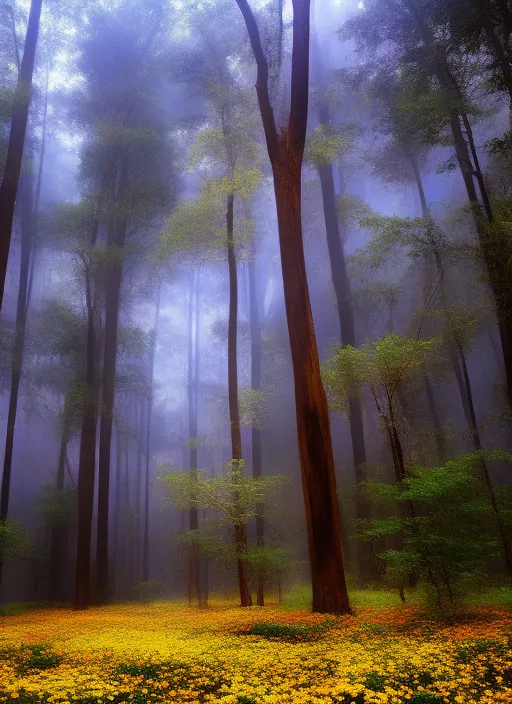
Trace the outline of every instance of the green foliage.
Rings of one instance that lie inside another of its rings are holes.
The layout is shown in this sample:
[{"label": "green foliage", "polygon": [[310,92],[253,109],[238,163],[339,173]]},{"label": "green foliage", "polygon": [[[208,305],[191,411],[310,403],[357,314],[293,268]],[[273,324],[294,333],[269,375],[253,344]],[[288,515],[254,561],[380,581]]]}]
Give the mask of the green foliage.
[{"label": "green foliage", "polygon": [[348,399],[360,395],[364,386],[368,386],[378,401],[381,396],[391,400],[397,388],[402,384],[415,376],[432,361],[439,347],[439,339],[424,340],[391,334],[375,342],[370,343],[360,350],[349,345],[339,348],[335,355],[322,364],[322,379],[328,393],[331,409],[346,416],[348,409]]},{"label": "green foliage", "polygon": [[358,225],[363,229],[369,230],[372,234],[372,239],[362,252],[371,266],[379,266],[392,255],[396,255],[405,251],[412,260],[431,260],[437,265],[438,257],[442,257],[447,249],[446,236],[439,226],[430,218],[403,218],[395,216],[387,216],[376,213],[368,212],[360,215],[358,219]]},{"label": "green foliage", "polygon": [[339,197],[337,201],[337,208],[338,216],[341,222],[352,225],[359,223],[362,218],[368,216],[371,212],[371,208],[363,201],[357,197],[349,194],[344,195]]},{"label": "green foliage", "polygon": [[52,669],[59,666],[63,659],[51,649],[51,645],[43,643],[41,644],[31,644],[26,646],[22,646],[20,654],[21,658],[20,669],[25,670],[43,670]]},{"label": "green foliage", "polygon": [[317,167],[324,165],[335,163],[341,156],[347,154],[353,147],[353,141],[350,135],[345,134],[331,126],[327,126],[320,124],[308,135],[305,148],[304,159],[308,162]]},{"label": "green foliage", "polygon": [[245,169],[237,167],[229,174],[220,179],[210,179],[206,181],[203,187],[203,192],[207,198],[224,200],[227,196],[232,195],[239,196],[246,200],[250,199],[252,195],[259,185],[261,180],[261,172],[256,169]]},{"label": "green foliage", "polygon": [[60,491],[46,484],[42,489],[38,499],[38,510],[44,517],[46,522],[51,526],[60,525],[69,526],[73,524],[76,516],[76,489],[64,489]]},{"label": "green foliage", "polygon": [[[174,212],[156,250],[155,256],[160,262],[177,253],[199,256],[210,256],[226,245],[226,200],[229,195],[239,196],[247,201],[261,182],[261,174],[258,170],[237,168],[221,179],[208,179],[203,183],[200,197],[193,201],[182,201]],[[237,216],[238,231],[243,232],[250,224]]]},{"label": "green foliage", "polygon": [[220,126],[199,131],[190,150],[190,170],[196,170],[198,166],[212,164],[224,167],[234,161],[240,164],[255,165],[260,155],[260,149],[256,142],[250,137],[247,121],[233,123],[227,131]]},{"label": "green foliage", "polygon": [[486,486],[482,462],[512,461],[512,455],[499,451],[484,451],[461,456],[438,467],[413,467],[402,483],[394,486],[365,483],[366,496],[389,509],[393,501],[402,508],[396,515],[359,522],[361,538],[372,541],[392,534],[400,538],[400,548],[386,550],[380,556],[386,563],[388,579],[393,584],[402,584],[411,575],[431,586],[436,604],[453,612],[467,582],[474,582],[482,579],[490,562],[500,555],[501,548],[494,515]]},{"label": "green foliage", "polygon": [[242,426],[250,427],[260,429],[264,427],[269,408],[269,391],[257,390],[249,388],[241,388],[239,392],[239,402],[240,422]]},{"label": "green foliage", "polygon": [[192,506],[215,509],[221,512],[226,523],[233,525],[243,525],[250,518],[255,516],[259,507],[267,502],[273,492],[289,481],[285,476],[270,476],[254,479],[243,475],[243,460],[233,460],[225,466],[225,470],[221,476],[210,478],[203,478],[205,470],[191,470],[187,472],[168,471],[165,466],[160,469],[167,473],[159,477],[164,486],[167,501],[181,510],[187,510]]},{"label": "green foliage", "polygon": [[159,677],[162,666],[151,662],[147,662],[145,663],[121,663],[116,669],[116,673],[123,675],[128,675],[132,677],[140,677],[144,679],[155,679]]},{"label": "green foliage", "polygon": [[272,640],[282,640],[290,642],[298,642],[314,640],[320,637],[328,631],[334,624],[334,620],[327,618],[316,624],[285,623],[267,622],[256,622],[248,629],[240,632],[240,635],[249,635],[258,636]]},{"label": "green foliage", "polygon": [[265,580],[281,578],[289,569],[293,562],[292,557],[289,551],[283,548],[277,548],[265,545],[248,546],[244,554],[244,561],[248,564],[251,575],[258,576]]},{"label": "green foliage", "polygon": [[133,586],[133,590],[138,594],[139,601],[145,602],[149,602],[156,592],[159,586],[159,582],[156,580],[150,580],[148,581],[143,581],[139,582]]},{"label": "green foliage", "polygon": [[9,561],[21,557],[26,557],[29,553],[31,549],[31,542],[22,524],[18,521],[11,519],[7,519],[3,522],[0,522],[0,554],[2,561]]}]

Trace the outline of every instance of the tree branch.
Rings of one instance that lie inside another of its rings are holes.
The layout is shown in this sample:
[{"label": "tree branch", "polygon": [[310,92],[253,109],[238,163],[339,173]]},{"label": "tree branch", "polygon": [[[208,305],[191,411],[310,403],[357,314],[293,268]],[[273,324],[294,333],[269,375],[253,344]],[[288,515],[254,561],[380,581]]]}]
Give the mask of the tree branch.
[{"label": "tree branch", "polygon": [[246,26],[257,67],[256,91],[265,134],[268,152],[271,163],[277,157],[278,143],[278,135],[272,106],[270,101],[268,85],[269,75],[268,61],[264,53],[258,28],[254,15],[247,0],[235,0],[243,16]]},{"label": "tree branch", "polygon": [[308,113],[309,71],[310,23],[310,0],[293,0],[293,37],[292,60],[291,91],[291,102],[289,124],[289,134],[295,141],[296,148],[301,158],[304,150],[306,134]]}]

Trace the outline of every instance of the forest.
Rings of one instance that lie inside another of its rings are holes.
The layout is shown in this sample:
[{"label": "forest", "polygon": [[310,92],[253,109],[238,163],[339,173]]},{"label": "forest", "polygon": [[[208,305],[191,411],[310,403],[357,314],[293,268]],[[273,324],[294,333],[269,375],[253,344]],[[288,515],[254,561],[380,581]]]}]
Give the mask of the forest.
[{"label": "forest", "polygon": [[512,0],[4,0],[0,7],[0,704],[512,704]]}]

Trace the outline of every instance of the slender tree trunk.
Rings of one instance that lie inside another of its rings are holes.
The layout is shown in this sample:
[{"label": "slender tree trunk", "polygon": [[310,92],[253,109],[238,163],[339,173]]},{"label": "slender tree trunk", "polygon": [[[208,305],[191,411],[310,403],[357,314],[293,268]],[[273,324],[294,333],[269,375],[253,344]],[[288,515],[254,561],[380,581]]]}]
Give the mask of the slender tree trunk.
[{"label": "slender tree trunk", "polygon": [[[238,298],[238,288],[236,258],[233,227],[234,223],[234,195],[230,194],[227,200],[226,222],[227,226],[227,245],[229,276],[229,313],[228,336],[228,388],[231,431],[232,459],[239,464],[242,459],[242,446],[240,422],[238,393],[237,346]],[[247,580],[243,556],[247,546],[247,537],[245,524],[241,525],[235,525],[235,545],[240,597],[240,603],[241,607],[252,606],[252,599]]]},{"label": "slender tree trunk", "polygon": [[119,422],[116,425],[116,467],[115,498],[114,521],[114,537],[113,558],[112,558],[114,578],[112,588],[112,593],[113,597],[117,597],[119,592],[119,580],[118,576],[119,572],[119,527],[120,517],[121,495],[121,482],[122,460],[122,446],[119,427]]},{"label": "slender tree trunk", "polygon": [[[455,344],[461,365],[464,394],[466,403],[465,404],[466,415],[469,429],[471,433],[474,447],[477,452],[482,450],[480,435],[478,429],[471,385],[464,351],[460,342],[455,339]],[[483,459],[481,462],[482,471],[488,492],[491,505],[495,518],[502,545],[504,558],[509,578],[512,577],[512,553],[506,533],[501,514],[499,510],[493,486],[490,477],[486,463]]]},{"label": "slender tree trunk", "polygon": [[139,401],[138,405],[137,422],[137,460],[136,475],[135,498],[135,503],[136,509],[134,515],[134,526],[135,534],[133,542],[135,558],[135,581],[138,583],[141,579],[141,522],[141,496],[143,448],[144,426],[144,410],[143,406]]},{"label": "slender tree trunk", "polygon": [[[87,314],[87,332],[85,358],[84,394],[80,440],[79,463],[77,491],[77,536],[75,589],[74,606],[77,611],[88,607],[90,600],[90,568],[91,536],[93,512],[96,453],[97,416],[98,404],[98,389],[96,367],[99,361],[99,337],[96,328],[95,291],[94,279],[89,262],[85,267],[85,295]],[[95,222],[89,244],[91,249],[96,246],[99,229],[99,221]],[[104,177],[102,188],[106,182]]]},{"label": "slender tree trunk", "polygon": [[[260,314],[255,260],[256,254],[253,241],[252,246],[252,255],[248,264],[250,329],[251,345],[251,388],[256,391],[261,391],[261,380],[262,348]],[[256,480],[262,476],[262,447],[261,429],[258,425],[253,423],[251,431],[252,473]],[[265,524],[263,512],[263,506],[258,506],[256,510],[256,535],[257,545],[261,547],[265,546]],[[260,570],[257,577],[257,605],[264,606],[264,577]]]},{"label": "slender tree trunk", "polygon": [[94,305],[92,300],[91,281],[91,274],[87,271],[87,327],[86,364],[84,404],[81,431],[78,482],[78,510],[75,597],[74,605],[77,610],[85,609],[89,605],[90,597],[90,558],[94,492],[95,459],[97,420],[97,396],[95,367],[96,363],[96,338]]},{"label": "slender tree trunk", "polygon": [[[198,343],[198,272],[192,277],[190,291],[189,314],[188,376],[188,412],[189,434],[189,470],[194,473],[198,468],[198,409],[197,405],[198,399],[198,356],[199,352]],[[202,569],[199,546],[197,542],[192,542],[189,548],[188,563],[188,585],[189,601],[193,600],[191,595],[195,592],[199,606],[203,608],[206,604],[203,589]],[[199,513],[197,505],[191,505],[189,511],[189,531],[199,531]]]},{"label": "slender tree trunk", "polygon": [[268,63],[263,51],[257,24],[247,0],[236,0],[245,20],[257,66],[256,88],[269,156],[273,169],[285,302],[294,376],[297,429],[313,591],[313,612],[349,613],[350,608],[344,573],[339,514],[327,399],[321,381],[318,355],[312,317],[303,246],[301,214],[301,172],[308,115],[310,7],[310,0],[293,0],[293,36],[289,124],[278,132],[268,91]]},{"label": "slender tree trunk", "polygon": [[[105,335],[103,368],[101,420],[99,444],[99,467],[96,572],[96,597],[99,603],[106,603],[109,597],[109,574],[108,565],[109,543],[109,496],[112,434],[115,392],[118,322],[123,268],[122,253],[125,242],[127,225],[125,220],[116,220],[111,224],[107,243],[111,249],[113,261],[108,265],[106,280]],[[120,178],[119,189],[116,200],[120,200],[125,192],[127,176],[126,168],[122,168]],[[139,510],[137,505],[137,516]]]},{"label": "slender tree trunk", "polygon": [[[32,238],[33,215],[32,204],[32,177],[28,174],[23,174],[21,184],[21,253],[14,341],[11,363],[11,380],[8,411],[4,458],[2,479],[0,493],[0,523],[4,523],[8,515],[11,481],[14,440],[25,340],[25,335],[27,315],[27,290]],[[2,565],[0,561],[0,584],[2,577]]]},{"label": "slender tree trunk", "polygon": [[[332,164],[324,164],[318,167],[323,203],[324,217],[332,281],[335,293],[340,327],[341,341],[342,345],[356,346],[354,318],[350,286],[338,221]],[[361,401],[356,395],[349,399],[349,422],[356,484],[361,483],[365,478],[364,466],[367,462]],[[367,582],[371,575],[370,562],[361,550],[357,556],[356,562],[359,579],[363,583]],[[358,493],[356,501],[356,516],[360,519],[367,518],[369,514],[369,507]],[[322,124],[328,124],[327,114],[321,120]]]},{"label": "slender tree trunk", "polygon": [[[64,593],[63,587],[65,583],[64,566],[67,558],[68,526],[56,521],[52,526],[51,539],[50,576],[49,585],[49,597],[50,601],[61,601]],[[67,447],[69,440],[69,431],[67,426],[66,419],[64,419],[64,425],[62,430],[56,478],[56,492],[58,497],[64,489],[65,466]]]},{"label": "slender tree trunk", "polygon": [[46,149],[47,122],[48,104],[49,64],[47,63],[45,87],[45,95],[43,111],[42,136],[38,168],[38,174],[35,198],[34,211],[33,237],[32,250],[27,296],[27,310],[30,304],[32,293],[34,276],[38,247],[37,233],[39,221],[39,213],[43,176],[44,164]]},{"label": "slender tree trunk", "polygon": [[21,204],[21,256],[18,289],[14,344],[11,363],[11,381],[5,450],[0,499],[0,522],[6,521],[9,503],[14,437],[25,338],[26,316],[27,318],[26,300],[32,236],[32,180],[28,173],[22,177],[21,192],[22,197]]},{"label": "slender tree trunk", "polygon": [[[356,346],[354,318],[350,287],[336,209],[336,199],[332,164],[325,164],[318,167],[322,195],[324,216],[332,280],[335,292],[342,345]],[[363,467],[367,460],[366,453],[361,405],[359,398],[354,397],[349,400],[349,418],[356,482],[364,481],[364,474]]]},{"label": "slender tree trunk", "polygon": [[38,38],[42,0],[32,0],[28,22],[23,57],[21,63],[14,95],[9,139],[3,177],[0,187],[0,311],[2,306],[6,275],[12,231],[15,205],[21,169],[28,115],[31,98],[33,72]]},{"label": "slender tree trunk", "polygon": [[158,284],[154,326],[152,333],[150,346],[149,369],[150,394],[148,402],[147,413],[146,436],[146,450],[145,454],[146,460],[145,472],[144,507],[144,535],[143,558],[143,581],[149,582],[149,485],[151,458],[151,430],[153,403],[153,387],[156,347],[158,327],[158,322],[160,310],[161,280]]}]

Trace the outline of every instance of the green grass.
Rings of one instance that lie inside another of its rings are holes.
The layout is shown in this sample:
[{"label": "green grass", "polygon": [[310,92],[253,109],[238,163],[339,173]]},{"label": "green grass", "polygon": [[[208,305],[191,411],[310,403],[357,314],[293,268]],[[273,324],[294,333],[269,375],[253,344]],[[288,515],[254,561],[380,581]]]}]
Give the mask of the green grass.
[{"label": "green grass", "polygon": [[[380,589],[374,588],[359,589],[355,588],[349,590],[349,595],[351,606],[356,609],[368,606],[378,609],[393,608],[401,606],[401,602],[398,592],[385,589]],[[512,587],[500,586],[474,592],[467,596],[463,601],[467,606],[476,608],[480,607],[489,608],[512,608]],[[284,610],[310,609],[312,602],[312,593],[310,585],[296,585],[284,596],[283,605]],[[406,590],[406,605],[416,604],[427,607],[428,602],[425,590],[421,586],[413,590]]]},{"label": "green grass", "polygon": [[[397,592],[382,589],[370,588],[368,589],[353,589],[349,590],[349,596],[352,607],[357,609],[366,606],[370,606],[377,609],[398,607],[402,603]],[[311,587],[307,585],[297,585],[285,595],[283,606],[286,610],[304,609],[310,610],[312,602],[312,594]],[[409,602],[417,603],[417,596],[408,594]]]}]

